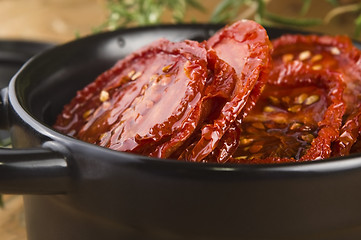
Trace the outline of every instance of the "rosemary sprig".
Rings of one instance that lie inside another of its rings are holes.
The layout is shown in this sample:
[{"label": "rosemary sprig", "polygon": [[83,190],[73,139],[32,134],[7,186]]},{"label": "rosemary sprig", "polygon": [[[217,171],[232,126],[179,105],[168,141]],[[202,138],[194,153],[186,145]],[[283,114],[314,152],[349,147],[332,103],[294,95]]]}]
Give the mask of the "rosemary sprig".
[{"label": "rosemary sprig", "polygon": [[355,29],[355,33],[356,37],[359,37],[361,33],[361,12],[360,15],[356,18],[355,23],[356,27]]},{"label": "rosemary sprig", "polygon": [[186,11],[191,8],[202,12],[206,11],[202,4],[197,0],[108,0],[108,8],[109,12],[108,19],[100,26],[94,29],[95,31],[110,30],[114,30],[118,28],[133,26],[141,26],[158,24],[162,22],[162,17],[167,13],[171,13],[173,22],[178,23],[182,22],[184,19]]},{"label": "rosemary sprig", "polygon": [[290,18],[284,17],[270,13],[271,12],[266,12],[265,15],[265,19],[266,19],[274,23],[278,23],[278,24],[294,26],[299,27],[307,27],[319,25],[323,23],[323,20],[319,18]]},{"label": "rosemary sprig", "polygon": [[309,10],[310,9],[312,0],[303,0],[303,5],[301,9],[301,12],[300,12],[302,16],[306,15]]},{"label": "rosemary sprig", "polygon": [[328,2],[332,5],[334,6],[338,6],[339,4],[338,0],[325,0]]},{"label": "rosemary sprig", "polygon": [[[241,1],[237,0],[222,0],[216,8],[211,17],[211,22],[229,22],[235,20],[236,17],[235,14],[226,14],[226,12],[229,12],[229,8],[234,11],[239,9],[241,7],[246,8],[255,5],[257,6],[253,14],[255,20],[263,24],[267,23],[269,25],[279,24],[287,26],[295,27],[306,27],[319,25],[323,23],[323,20],[320,18],[290,18],[279,15],[274,14],[268,11],[267,4],[271,1],[261,0],[245,0]],[[301,10],[301,15],[305,15],[309,9],[311,5],[311,0],[303,0],[303,6]]]},{"label": "rosemary sprig", "polygon": [[210,21],[216,23],[229,21],[230,19],[234,19],[238,16],[240,7],[245,4],[246,4],[247,1],[241,0],[237,1],[231,0],[224,0],[215,8],[211,16]]},{"label": "rosemary sprig", "polygon": [[[355,37],[361,36],[361,4],[357,3],[341,4],[339,0],[325,0],[333,9],[325,16],[318,16],[318,18],[308,18],[305,16],[315,1],[309,0],[303,0],[303,2],[299,15],[291,18],[270,12],[267,7],[272,0],[219,0],[219,4],[215,8],[211,10],[209,21],[215,23],[226,23],[244,18],[253,19],[262,24],[269,25],[280,25],[290,27],[301,27],[303,28],[313,26],[327,25],[334,18],[349,12],[353,12],[360,15],[354,19],[355,31]],[[107,20],[100,26],[94,29],[95,32],[120,28],[135,26],[140,26],[158,24],[164,21],[164,15],[170,15],[172,22],[177,23],[184,22],[186,11],[193,9],[202,12],[206,11],[200,0],[108,0],[108,6],[109,14]],[[196,17],[193,21],[197,21]]]},{"label": "rosemary sprig", "polygon": [[341,6],[338,6],[333,9],[325,16],[324,21],[327,24],[331,22],[331,20],[341,15],[349,13],[357,13],[359,14],[357,18],[354,20],[355,28],[355,32],[354,34],[356,38],[359,38],[361,33],[361,3],[352,3],[354,4],[349,4]]}]

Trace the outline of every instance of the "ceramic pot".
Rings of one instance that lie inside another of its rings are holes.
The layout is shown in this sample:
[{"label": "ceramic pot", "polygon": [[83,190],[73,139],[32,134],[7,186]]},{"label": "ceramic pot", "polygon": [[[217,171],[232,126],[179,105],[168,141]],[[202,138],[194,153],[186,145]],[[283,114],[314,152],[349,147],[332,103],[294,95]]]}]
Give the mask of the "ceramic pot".
[{"label": "ceramic pot", "polygon": [[[30,60],[12,79],[8,87],[3,89],[0,111],[2,128],[10,129],[14,149],[0,149],[0,193],[24,194],[28,240],[136,240],[250,240],[254,239],[265,240],[297,239],[318,240],[361,239],[361,159],[359,155],[313,162],[259,166],[194,163],[145,157],[133,154],[118,152],[83,142],[59,133],[51,127],[62,108],[75,94],[77,90],[94,80],[96,76],[111,66],[118,60],[144,45],[161,37],[165,37],[173,41],[188,39],[201,40],[206,39],[222,26],[216,25],[171,25],[123,30],[91,36],[50,49]],[[271,39],[289,31],[277,29],[267,29]]]}]

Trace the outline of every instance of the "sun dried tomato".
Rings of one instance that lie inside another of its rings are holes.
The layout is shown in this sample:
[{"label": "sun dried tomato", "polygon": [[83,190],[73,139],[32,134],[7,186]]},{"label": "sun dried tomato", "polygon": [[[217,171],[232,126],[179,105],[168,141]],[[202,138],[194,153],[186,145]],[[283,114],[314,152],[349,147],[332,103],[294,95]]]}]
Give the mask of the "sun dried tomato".
[{"label": "sun dried tomato", "polygon": [[173,43],[166,40],[159,40],[120,61],[111,69],[101,75],[84,89],[78,92],[76,96],[59,117],[55,125],[56,129],[85,141],[120,151],[129,151],[147,155],[151,154],[156,146],[165,145],[156,156],[167,157],[192,134],[202,118],[206,108],[202,107],[202,97],[205,87],[208,73],[207,64],[207,52],[198,42],[188,41]]},{"label": "sun dried tomato", "polygon": [[295,61],[284,64],[281,68],[276,65],[275,71],[271,71],[270,77],[265,88],[255,106],[241,124],[242,131],[239,145],[230,162],[245,163],[277,163],[314,160],[330,157],[331,153],[331,143],[335,141],[339,135],[339,131],[346,106],[343,99],[344,83],[342,75],[328,70],[316,69],[299,61]]},{"label": "sun dried tomato", "polygon": [[[237,142],[238,138],[231,134],[231,129],[235,132],[240,131],[235,122],[237,118],[241,119],[253,105],[265,82],[270,66],[270,43],[265,29],[255,22],[249,21],[240,21],[221,30],[207,42],[199,43],[188,41],[173,43],[163,40],[154,43],[136,52],[117,63],[114,67],[98,77],[95,81],[79,92],[72,102],[64,108],[55,125],[56,129],[85,141],[120,151],[128,151],[163,158],[170,157],[198,161],[202,161],[214,151],[220,141]],[[225,134],[226,140],[221,139]]]},{"label": "sun dried tomato", "polygon": [[[235,86],[229,94],[223,96],[224,102],[217,112],[212,118],[207,120],[208,123],[202,126],[200,139],[191,145],[187,150],[180,158],[184,158],[189,161],[225,161],[232,153],[230,146],[225,154],[221,149],[216,150],[217,148],[223,148],[226,142],[232,142],[235,147],[237,144],[238,138],[237,134],[230,134],[237,132],[236,120],[242,119],[248,111],[254,104],[260,91],[266,81],[270,66],[270,59],[271,45],[267,33],[263,27],[252,21],[240,21],[222,29],[209,39],[206,44],[209,51],[216,51],[212,56],[217,55],[219,59],[210,67],[213,71],[216,81],[207,87],[208,92],[208,98],[214,98],[218,99],[223,95],[219,93],[219,86],[218,82],[224,82],[223,76],[226,72],[222,68],[229,69],[223,65],[227,63],[235,70],[235,76],[232,76]],[[219,152],[218,157],[214,152]]]},{"label": "sun dried tomato", "polygon": [[343,118],[343,125],[341,130],[339,139],[334,142],[332,147],[333,151],[332,156],[343,156],[349,154],[351,148],[358,138],[361,124],[361,101],[360,97],[361,93],[361,54],[360,50],[356,48],[348,37],[344,36],[337,36],[333,37],[329,36],[303,35],[285,35],[273,41],[275,50],[273,57],[276,65],[282,68],[282,64],[277,64],[283,62],[300,61],[314,69],[328,69],[342,74],[346,86],[343,95],[345,101],[347,106],[346,112]]},{"label": "sun dried tomato", "polygon": [[62,132],[88,142],[116,150],[132,152],[160,158],[176,158],[189,161],[203,162],[274,163],[308,161],[327,158],[331,156],[342,156],[352,152],[361,152],[361,52],[355,48],[349,38],[311,35],[285,35],[273,41],[274,50],[271,57],[272,48],[265,29],[257,23],[250,21],[240,21],[222,29],[207,41],[200,43],[189,41],[173,43],[163,39],[153,43],[137,51],[119,62],[78,93],[59,116],[54,127]]}]

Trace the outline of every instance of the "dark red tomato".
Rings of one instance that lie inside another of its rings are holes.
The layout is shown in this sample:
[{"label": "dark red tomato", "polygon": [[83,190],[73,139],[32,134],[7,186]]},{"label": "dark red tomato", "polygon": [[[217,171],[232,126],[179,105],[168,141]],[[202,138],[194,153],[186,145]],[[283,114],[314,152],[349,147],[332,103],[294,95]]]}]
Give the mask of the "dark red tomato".
[{"label": "dark red tomato", "polygon": [[342,97],[344,89],[344,83],[340,74],[324,70],[314,70],[309,66],[299,62],[286,64],[281,72],[271,72],[269,80],[265,88],[255,106],[240,126],[242,130],[239,145],[230,162],[245,163],[273,163],[316,160],[331,157],[331,143],[337,139],[345,110],[346,106]]},{"label": "dark red tomato", "polygon": [[361,94],[361,86],[360,82],[361,76],[361,52],[356,48],[348,37],[344,36],[338,36],[334,37],[328,36],[304,35],[285,35],[272,41],[274,47],[273,58],[276,66],[274,71],[282,71],[283,65],[291,62],[298,61],[310,66],[313,70],[327,69],[332,71],[341,73],[346,84],[344,95],[344,97],[347,107],[346,116],[350,115],[361,102],[358,96]]},{"label": "dark red tomato", "polygon": [[332,148],[333,150],[333,156],[344,156],[350,153],[361,153],[361,138],[360,140],[361,132],[361,112],[360,107],[356,107],[353,113],[348,116],[345,121],[341,129],[339,139],[334,143]]},{"label": "dark red tomato", "polygon": [[361,143],[357,141],[361,131],[361,54],[347,37],[287,35],[273,41],[273,51],[266,32],[260,24],[250,21],[240,21],[222,29],[207,41],[200,43],[189,41],[174,43],[162,39],[149,45],[120,61],[111,69],[102,74],[92,83],[77,93],[77,95],[58,117],[55,128],[62,132],[88,142],[120,151],[127,151],[160,158],[173,158],[195,162],[275,163],[318,160],[334,156],[341,156],[353,152],[361,152]]},{"label": "dark red tomato", "polygon": [[[238,137],[236,134],[230,134],[230,130],[237,132],[236,120],[242,119],[245,114],[254,104],[262,88],[266,81],[268,73],[270,69],[270,57],[271,46],[268,36],[264,28],[255,22],[243,20],[235,23],[222,29],[213,36],[207,41],[206,45],[210,52],[215,52],[208,59],[211,64],[209,65],[214,74],[214,80],[207,88],[208,94],[208,98],[213,98],[216,103],[217,109],[211,111],[217,113],[207,120],[201,129],[200,139],[192,144],[180,158],[184,158],[189,161],[216,161],[221,162],[231,156],[231,150],[229,147],[227,153],[222,155],[220,150],[225,145],[225,141],[234,143],[233,149],[237,145]],[[228,69],[225,64],[229,65],[235,73],[233,77],[234,86],[228,94],[220,94],[220,92],[227,93],[220,87],[228,76],[223,69]],[[215,151],[220,153],[217,156]]]},{"label": "dark red tomato", "polygon": [[111,69],[100,76],[92,83],[78,93],[69,105],[65,106],[63,113],[58,117],[55,128],[65,133],[91,143],[121,151],[128,151],[161,158],[171,157],[196,161],[202,161],[216,148],[222,137],[239,116],[252,107],[264,83],[270,67],[270,44],[266,31],[257,23],[250,21],[240,21],[221,30],[207,42],[199,43],[188,41],[174,43],[164,40],[157,41],[120,61]]},{"label": "dark red tomato", "polygon": [[[194,131],[202,117],[204,111],[201,100],[204,92],[208,73],[207,64],[207,52],[198,42],[186,41],[178,43],[173,43],[166,40],[159,40],[118,62],[114,67],[103,74],[85,88],[78,92],[76,96],[59,117],[55,125],[56,129],[85,141],[120,151],[130,151],[147,155],[154,154],[160,157],[167,157]],[[165,146],[155,153],[153,153],[154,149],[163,145]]]},{"label": "dark red tomato", "polygon": [[[343,125],[341,130],[339,139],[334,142],[332,147],[333,151],[332,156],[343,156],[349,154],[351,148],[358,138],[361,124],[361,97],[361,52],[356,48],[348,37],[344,36],[338,36],[334,37],[328,36],[317,36],[313,35],[309,36],[301,35],[285,35],[273,42],[275,50],[273,57],[276,65],[279,66],[279,71],[282,71],[282,66],[288,62],[298,61],[308,65],[314,69],[328,69],[342,74],[343,80],[346,85],[343,96],[347,106],[346,112],[343,118]],[[353,151],[357,151],[356,147]]]}]

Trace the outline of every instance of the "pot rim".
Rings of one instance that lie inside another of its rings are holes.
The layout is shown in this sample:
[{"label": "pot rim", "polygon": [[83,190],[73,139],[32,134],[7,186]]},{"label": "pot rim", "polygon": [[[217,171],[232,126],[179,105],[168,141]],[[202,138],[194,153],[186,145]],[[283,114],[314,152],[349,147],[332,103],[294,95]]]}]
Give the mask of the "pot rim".
[{"label": "pot rim", "polygon": [[[174,28],[176,26],[180,28],[203,27],[208,31],[214,31],[215,28],[219,28],[223,26],[222,24],[180,24],[178,25],[168,24],[145,27],[140,27],[118,30],[111,32],[100,33],[74,40],[69,42],[49,49],[35,56],[25,63],[17,73],[12,78],[8,87],[8,94],[9,104],[19,117],[23,121],[34,130],[43,136],[62,144],[69,145],[73,144],[81,147],[95,149],[105,154],[111,154],[119,157],[116,161],[120,161],[127,159],[139,164],[160,164],[172,168],[185,168],[200,171],[249,173],[249,171],[264,174],[315,173],[323,173],[327,174],[333,172],[347,171],[352,169],[361,168],[361,154],[353,154],[343,157],[338,157],[312,161],[274,164],[261,164],[257,165],[251,164],[223,163],[225,164],[213,163],[188,162],[172,159],[164,159],[149,157],[131,153],[121,152],[99,146],[79,140],[61,133],[57,131],[38,120],[20,103],[17,93],[16,82],[21,81],[21,74],[31,68],[34,63],[46,53],[56,50],[60,48],[65,48],[70,45],[91,39],[102,38],[108,38],[115,35],[118,36],[123,33],[146,30]],[[267,28],[267,30],[275,29],[300,33],[301,31],[277,28]]]}]

